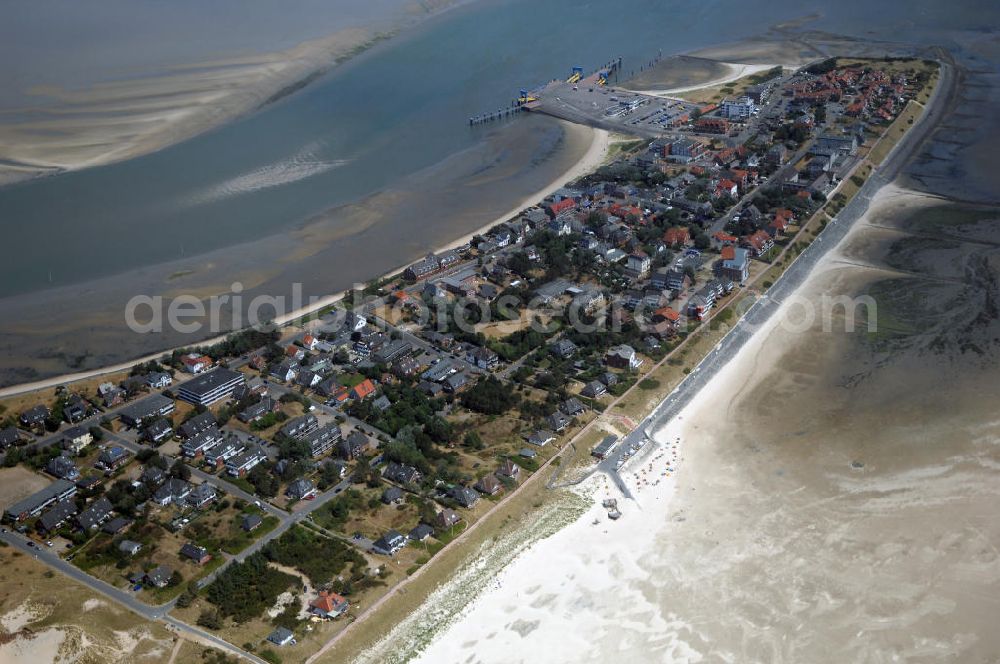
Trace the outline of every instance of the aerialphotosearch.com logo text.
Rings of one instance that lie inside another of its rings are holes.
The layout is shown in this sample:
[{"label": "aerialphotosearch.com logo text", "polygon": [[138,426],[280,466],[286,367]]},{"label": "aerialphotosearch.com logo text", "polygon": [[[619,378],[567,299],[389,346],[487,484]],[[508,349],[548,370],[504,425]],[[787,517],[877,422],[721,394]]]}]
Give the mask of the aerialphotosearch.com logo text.
[{"label": "aerialphotosearch.com logo text", "polygon": [[[649,293],[635,301],[611,298],[607,292],[596,287],[571,295],[543,297],[529,290],[508,291],[491,300],[465,295],[382,297],[367,294],[360,283],[348,295],[353,311],[403,323],[410,329],[475,333],[490,323],[505,323],[518,330],[527,328],[545,334],[569,327],[578,333],[623,332],[630,326],[644,334],[680,333],[697,321],[696,315],[700,310],[703,318],[712,317],[714,304],[697,294],[668,303],[665,297]],[[137,334],[158,334],[166,331],[206,337],[247,328],[271,330],[294,317],[317,317],[318,310],[324,310],[314,330],[334,332],[342,329],[349,310],[342,306],[323,306],[331,299],[317,296],[304,297],[302,283],[293,283],[289,296],[260,294],[245,298],[243,284],[235,282],[228,293],[202,299],[190,294],[169,298],[158,295],[136,295],[127,302],[124,314],[127,327]],[[779,303],[751,291],[733,306],[734,315],[718,319],[721,326],[741,325],[752,330],[778,311],[777,328],[790,333],[803,333],[819,325],[824,332],[877,331],[877,303],[871,296],[821,295],[813,299],[794,295]],[[724,307],[733,295],[722,298],[718,305]],[[681,316],[669,315],[667,309],[680,312]],[[769,308],[769,312],[756,312],[755,308]]]}]

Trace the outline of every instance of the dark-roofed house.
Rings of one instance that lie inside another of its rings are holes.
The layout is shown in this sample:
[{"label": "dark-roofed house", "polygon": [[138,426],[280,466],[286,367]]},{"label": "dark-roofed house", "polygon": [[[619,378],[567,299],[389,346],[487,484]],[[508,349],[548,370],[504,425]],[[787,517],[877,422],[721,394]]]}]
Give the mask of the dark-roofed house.
[{"label": "dark-roofed house", "polygon": [[165,506],[171,503],[181,504],[185,502],[191,491],[191,485],[187,482],[178,478],[170,478],[166,483],[159,487],[153,495],[153,501],[162,506]]},{"label": "dark-roofed house", "polygon": [[402,504],[404,497],[403,490],[395,486],[390,486],[384,490],[381,497],[381,501],[386,505],[393,504]]},{"label": "dark-roofed house", "polygon": [[595,380],[588,383],[581,391],[581,395],[590,398],[597,398],[602,396],[607,393],[606,386],[599,381]]},{"label": "dark-roofed house", "polygon": [[187,503],[194,507],[199,508],[203,507],[210,502],[214,501],[216,497],[216,490],[212,485],[205,482],[194,487],[187,497]]},{"label": "dark-roofed house", "polygon": [[63,406],[63,413],[65,421],[72,424],[84,420],[91,408],[90,404],[78,394],[73,394],[68,397]]},{"label": "dark-roofed house", "polygon": [[571,397],[560,404],[559,410],[567,416],[572,417],[581,414],[586,411],[586,407],[579,400],[574,397]]},{"label": "dark-roofed house", "polygon": [[154,394],[126,406],[118,411],[118,415],[123,424],[130,427],[139,427],[144,420],[156,417],[162,417],[174,412],[174,400],[160,394]]},{"label": "dark-roofed house", "polygon": [[182,438],[186,439],[190,439],[207,430],[218,425],[218,423],[213,414],[209,411],[204,411],[193,416],[181,424],[179,428],[179,433]]},{"label": "dark-roofed house", "polygon": [[148,583],[153,586],[159,588],[163,588],[167,586],[173,574],[171,568],[161,565],[146,573],[145,578]]},{"label": "dark-roofed house", "polygon": [[42,532],[49,533],[54,531],[64,524],[68,519],[77,513],[77,509],[75,501],[67,498],[56,503],[50,508],[42,513],[37,523],[38,529]]},{"label": "dark-roofed house", "polygon": [[383,476],[388,480],[403,484],[416,484],[420,482],[423,476],[415,467],[390,461],[383,472]]},{"label": "dark-roofed house", "polygon": [[608,435],[592,450],[592,455],[600,459],[605,459],[617,445],[619,441],[618,437],[614,435]]},{"label": "dark-roofed house", "polygon": [[100,477],[92,476],[88,476],[77,480],[75,483],[77,489],[84,491],[91,491],[96,489],[104,483]]},{"label": "dark-roofed house", "polygon": [[541,447],[545,446],[547,444],[556,440],[555,434],[550,431],[544,430],[538,430],[528,436],[527,440],[530,444]]},{"label": "dark-roofed house", "polygon": [[201,431],[187,439],[181,446],[182,453],[185,457],[194,459],[203,457],[211,452],[212,449],[222,441],[223,437],[222,433],[216,426],[212,425],[206,429]]},{"label": "dark-roofed house", "polygon": [[158,444],[169,438],[173,434],[173,429],[169,421],[163,418],[157,418],[152,421],[142,429],[142,437],[146,440],[153,444]]},{"label": "dark-roofed house", "polygon": [[521,468],[510,459],[504,459],[501,463],[496,473],[498,477],[511,479],[512,480],[516,480],[519,476]]},{"label": "dark-roofed house", "polygon": [[319,428],[319,422],[315,415],[308,414],[294,418],[281,427],[280,433],[286,437],[301,439]]},{"label": "dark-roofed house", "polygon": [[86,532],[94,530],[110,519],[112,515],[113,505],[107,497],[102,496],[91,503],[78,515],[76,520],[79,527]]},{"label": "dark-roofed house", "polygon": [[81,426],[74,426],[67,429],[63,434],[63,447],[77,454],[81,453],[85,448],[93,442],[93,436],[89,430]]},{"label": "dark-roofed house", "polygon": [[339,443],[339,456],[346,460],[354,460],[364,455],[371,448],[371,442],[368,436],[356,428],[343,440]]},{"label": "dark-roofed house", "polygon": [[248,514],[243,516],[241,523],[241,528],[247,532],[251,532],[261,525],[263,520],[259,515],[253,514]]},{"label": "dark-roofed house", "polygon": [[478,347],[468,354],[468,361],[474,364],[481,369],[491,370],[498,366],[499,362],[499,356],[493,351],[484,347]]},{"label": "dark-roofed house", "polygon": [[290,483],[285,492],[288,497],[294,499],[306,499],[314,496],[316,492],[316,488],[310,480],[302,478],[294,480]]},{"label": "dark-roofed house", "polygon": [[483,494],[492,496],[497,494],[503,489],[502,485],[494,475],[488,474],[478,480],[474,486],[475,489]]},{"label": "dark-roofed house", "polygon": [[449,508],[443,508],[435,517],[435,525],[440,529],[447,529],[452,527],[461,521],[460,516],[453,510]]},{"label": "dark-roofed house", "polygon": [[469,375],[463,371],[449,376],[443,381],[444,391],[451,394],[457,393],[471,386]]},{"label": "dark-roofed house", "polygon": [[131,455],[125,448],[116,445],[107,447],[99,454],[97,462],[98,465],[108,471],[113,471],[127,464]]},{"label": "dark-roofed house", "polygon": [[266,455],[262,449],[256,446],[252,446],[244,452],[229,459],[225,462],[226,471],[229,475],[235,477],[242,477],[254,467],[266,459]]},{"label": "dark-roofed house", "polygon": [[102,532],[111,535],[116,535],[128,527],[131,523],[131,521],[123,517],[116,517],[105,523],[102,528]]},{"label": "dark-roofed house", "polygon": [[118,546],[119,551],[128,556],[134,556],[141,550],[142,546],[140,543],[126,539],[120,542]]},{"label": "dark-roofed house", "polygon": [[6,508],[4,514],[4,519],[8,521],[20,521],[37,516],[46,508],[55,503],[73,496],[77,489],[76,485],[66,480],[58,479],[48,486],[26,498]]},{"label": "dark-roofed house", "polygon": [[449,491],[449,495],[461,506],[467,508],[473,507],[479,500],[479,494],[474,490],[468,487],[456,485]]},{"label": "dark-roofed house", "polygon": [[330,451],[334,446],[340,442],[342,434],[339,424],[335,422],[331,422],[306,435],[302,438],[309,446],[312,457],[318,457]]},{"label": "dark-roofed house", "polygon": [[180,550],[180,555],[185,558],[187,558],[201,565],[206,563],[211,560],[211,556],[205,548],[196,545],[189,542],[184,544]]},{"label": "dark-roofed house", "polygon": [[19,444],[23,439],[20,431],[14,426],[10,426],[0,430],[0,450]]},{"label": "dark-roofed house", "polygon": [[19,417],[20,422],[25,426],[30,427],[41,425],[50,414],[50,410],[45,405],[39,404],[21,413]]},{"label": "dark-roofed house", "polygon": [[556,432],[561,432],[569,426],[571,420],[564,414],[558,411],[546,417],[546,425]]},{"label": "dark-roofed house", "polygon": [[428,538],[429,536],[433,534],[433,528],[429,525],[421,522],[408,533],[408,537],[411,541],[418,542],[422,542]]},{"label": "dark-roofed house", "polygon": [[294,645],[296,642],[293,632],[286,628],[282,627],[278,627],[267,637],[267,641],[279,646]]},{"label": "dark-roofed house", "polygon": [[406,539],[402,534],[395,530],[390,529],[381,537],[373,543],[372,547],[373,551],[382,555],[393,555],[403,548],[406,543]]},{"label": "dark-roofed house", "polygon": [[159,389],[169,387],[172,383],[172,377],[169,373],[157,371],[153,371],[145,375],[143,379],[146,385],[151,389]]},{"label": "dark-roofed house", "polygon": [[201,374],[181,385],[178,390],[178,397],[183,400],[196,405],[208,406],[221,400],[231,397],[234,391],[245,379],[243,374],[223,368],[217,369]]},{"label": "dark-roofed house", "polygon": [[237,419],[242,422],[247,423],[255,421],[274,411],[277,408],[278,402],[269,396],[263,396],[260,400],[248,406],[238,413]]},{"label": "dark-roofed house", "polygon": [[140,476],[140,481],[151,487],[159,487],[167,478],[167,473],[161,468],[154,465],[147,465]]},{"label": "dark-roofed house", "polygon": [[73,481],[79,478],[80,474],[76,466],[70,458],[63,456],[58,456],[50,460],[46,467],[46,472],[57,478]]}]

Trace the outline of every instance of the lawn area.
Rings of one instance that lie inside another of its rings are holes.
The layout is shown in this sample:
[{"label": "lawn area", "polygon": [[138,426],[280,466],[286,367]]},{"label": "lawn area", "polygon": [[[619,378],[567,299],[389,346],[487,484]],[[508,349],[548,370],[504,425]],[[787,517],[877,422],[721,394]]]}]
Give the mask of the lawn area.
[{"label": "lawn area", "polygon": [[757,84],[761,79],[761,74],[751,74],[723,84],[680,92],[676,96],[695,103],[716,103],[727,97],[737,97],[743,95],[749,87]]},{"label": "lawn area", "polygon": [[321,508],[314,513],[314,519],[320,526],[349,537],[357,531],[372,539],[376,539],[390,529],[394,529],[404,534],[417,525],[419,521],[419,510],[413,503],[414,497],[406,493],[406,501],[401,505],[385,505],[380,500],[382,493],[389,485],[385,484],[375,488],[370,488],[364,484],[357,484],[352,488],[361,494],[357,507],[350,510],[348,519],[341,525],[329,519],[325,509]]},{"label": "lawn area", "polygon": [[925,108],[921,105],[911,100],[907,104],[905,108],[893,122],[882,137],[872,148],[869,157],[874,164],[878,165],[882,163],[892,149],[901,139],[916,121]]},{"label": "lawn area", "polygon": [[42,489],[51,481],[41,474],[34,472],[30,469],[20,465],[10,468],[0,468],[0,505],[8,506]]},{"label": "lawn area", "polygon": [[[167,601],[180,593],[187,582],[205,576],[225,561],[222,551],[239,528],[240,512],[230,505],[217,512],[214,508],[199,512],[189,510],[184,513],[191,521],[180,531],[174,532],[167,526],[180,512],[171,507],[157,508],[146,518],[140,518],[124,532],[115,536],[99,533],[75,551],[73,564],[95,577],[119,588],[130,587],[128,576],[135,571],[147,571],[159,565],[164,565],[181,574],[181,582],[163,589],[147,588],[138,596],[148,603],[157,604]],[[209,550],[214,557],[203,567],[180,557],[179,550],[186,542],[192,542]],[[117,544],[125,538],[141,543],[143,547],[136,556],[130,558],[117,550]],[[253,535],[254,539],[261,534],[259,529]]]},{"label": "lawn area", "polygon": [[280,521],[276,516],[270,515],[264,517],[260,525],[251,532],[244,531],[241,526],[242,514],[238,518],[234,519],[230,527],[230,532],[229,536],[221,548],[227,553],[234,555],[244,550],[254,542],[273,530],[279,525]]}]

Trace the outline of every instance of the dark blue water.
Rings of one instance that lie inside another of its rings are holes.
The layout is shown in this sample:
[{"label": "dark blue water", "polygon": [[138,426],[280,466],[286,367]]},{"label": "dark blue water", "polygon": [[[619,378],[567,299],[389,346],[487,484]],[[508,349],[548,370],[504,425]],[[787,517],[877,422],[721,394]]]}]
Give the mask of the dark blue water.
[{"label": "dark blue water", "polygon": [[566,75],[574,64],[591,69],[621,55],[628,70],[656,56],[657,52],[674,53],[763,33],[774,22],[819,11],[833,12],[822,22],[857,34],[892,23],[891,5],[906,9],[907,21],[931,24],[947,17],[940,3],[842,3],[833,9],[820,2],[629,0],[610,2],[572,2],[568,0],[489,0],[450,12],[363,55],[301,91],[246,118],[157,153],[110,166],[57,176],[0,190],[0,223],[8,250],[0,264],[0,296],[80,282],[280,233],[320,210],[362,198],[477,142],[484,130],[467,127],[468,116],[507,105],[519,88]]},{"label": "dark blue water", "polygon": [[[370,52],[300,92],[252,116],[160,152],[123,163],[54,177],[0,190],[0,213],[6,241],[19,248],[0,263],[0,296],[81,281],[203,252],[276,233],[323,209],[360,198],[475,143],[483,130],[467,127],[468,116],[507,105],[520,88],[566,74],[574,64],[593,69],[616,55],[636,64],[664,48],[680,50],[747,34],[774,19],[742,3],[715,27],[711,4],[688,8],[688,3],[629,0],[620,3],[490,2],[460,9]],[[624,20],[611,20],[622,11]]]}]

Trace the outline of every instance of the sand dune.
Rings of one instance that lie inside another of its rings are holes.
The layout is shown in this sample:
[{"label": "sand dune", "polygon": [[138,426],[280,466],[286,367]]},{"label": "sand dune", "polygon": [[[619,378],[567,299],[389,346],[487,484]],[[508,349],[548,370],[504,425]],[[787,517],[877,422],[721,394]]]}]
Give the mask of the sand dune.
[{"label": "sand dune", "polygon": [[76,169],[124,160],[165,147],[259,107],[286,87],[305,78],[371,43],[376,35],[368,30],[353,27],[323,39],[308,41],[290,50],[173,69],[162,75],[99,84],[81,91],[39,86],[28,91],[41,100],[39,106],[7,110],[3,115],[15,119],[0,123],[0,162],[11,162],[6,166],[0,163],[0,182],[18,180],[29,174]]}]

